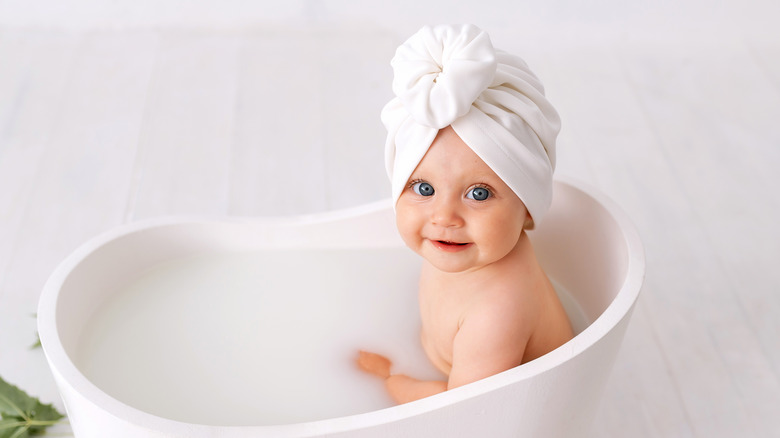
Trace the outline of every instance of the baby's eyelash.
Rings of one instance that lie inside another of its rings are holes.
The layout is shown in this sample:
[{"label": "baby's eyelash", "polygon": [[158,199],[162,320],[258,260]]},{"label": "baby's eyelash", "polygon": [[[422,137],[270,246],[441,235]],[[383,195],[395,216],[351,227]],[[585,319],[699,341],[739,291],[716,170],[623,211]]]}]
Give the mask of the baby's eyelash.
[{"label": "baby's eyelash", "polygon": [[407,188],[412,188],[415,184],[423,182],[427,182],[422,179],[417,178],[419,179],[410,180],[410,181],[407,186]]},{"label": "baby's eyelash", "polygon": [[468,189],[472,190],[476,188],[481,188],[487,190],[492,194],[495,194],[495,190],[488,184],[484,183],[477,183],[475,184]]}]

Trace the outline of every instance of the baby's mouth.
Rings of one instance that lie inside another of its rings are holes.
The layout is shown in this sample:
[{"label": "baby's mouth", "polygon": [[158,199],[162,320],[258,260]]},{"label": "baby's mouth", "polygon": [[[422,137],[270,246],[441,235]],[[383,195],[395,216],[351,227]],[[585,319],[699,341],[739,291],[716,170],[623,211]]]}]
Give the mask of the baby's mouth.
[{"label": "baby's mouth", "polygon": [[454,246],[463,245],[467,245],[467,243],[461,243],[449,241],[437,240],[437,242],[443,245],[456,245]]},{"label": "baby's mouth", "polygon": [[453,252],[462,250],[470,246],[472,243],[462,243],[444,240],[431,240],[431,243],[437,248],[444,251]]}]

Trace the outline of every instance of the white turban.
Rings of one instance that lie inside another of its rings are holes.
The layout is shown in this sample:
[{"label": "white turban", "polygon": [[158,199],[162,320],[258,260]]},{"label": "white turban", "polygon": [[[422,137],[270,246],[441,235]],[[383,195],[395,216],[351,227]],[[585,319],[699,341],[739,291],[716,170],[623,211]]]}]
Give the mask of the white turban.
[{"label": "white turban", "polygon": [[385,154],[386,168],[391,181],[394,204],[398,199],[408,180],[440,130],[450,125],[458,135],[514,192],[524,203],[535,223],[539,222],[549,208],[552,197],[552,176],[555,164],[555,140],[560,128],[560,117],[544,95],[543,86],[521,58],[494,49],[487,33],[472,25],[424,27],[398,48],[391,64],[394,71],[393,90],[396,96],[382,110],[381,118],[388,132]]}]

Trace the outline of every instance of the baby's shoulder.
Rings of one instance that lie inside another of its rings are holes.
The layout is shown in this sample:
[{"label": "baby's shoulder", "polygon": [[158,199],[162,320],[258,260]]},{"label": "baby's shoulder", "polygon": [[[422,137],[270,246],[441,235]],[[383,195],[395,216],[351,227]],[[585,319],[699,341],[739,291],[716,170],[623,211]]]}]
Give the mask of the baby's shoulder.
[{"label": "baby's shoulder", "polygon": [[528,311],[521,294],[511,288],[503,287],[498,287],[481,291],[480,295],[464,313],[455,340],[454,349],[463,352],[477,352],[485,357],[500,358],[499,363],[511,363],[515,365],[520,364],[528,341],[532,336],[538,324],[538,318],[536,312]]},{"label": "baby's shoulder", "polygon": [[532,293],[527,293],[522,285],[507,283],[498,283],[485,288],[478,293],[468,309],[464,314],[464,319],[483,320],[498,327],[514,326],[521,327],[534,325],[537,313],[537,304]]}]

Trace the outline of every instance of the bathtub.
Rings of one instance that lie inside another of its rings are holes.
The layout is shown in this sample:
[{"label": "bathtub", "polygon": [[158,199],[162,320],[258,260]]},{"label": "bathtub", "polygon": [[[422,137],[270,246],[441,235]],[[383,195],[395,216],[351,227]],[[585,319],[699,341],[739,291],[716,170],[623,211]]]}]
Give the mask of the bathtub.
[{"label": "bathtub", "polygon": [[[389,200],[333,212],[282,218],[218,219],[167,218],[128,224],[88,241],[59,265],[45,286],[39,302],[38,321],[41,342],[77,438],[200,437],[566,437],[587,435],[644,278],[644,256],[640,238],[622,211],[598,191],[572,180],[556,180],[553,204],[546,220],[530,234],[542,265],[564,297],[577,332],[572,340],[543,357],[480,381],[405,405],[391,406],[379,383],[355,371],[353,361],[359,347],[390,355],[403,370],[433,376],[419,348],[415,285],[420,261],[398,238]],[[271,370],[293,373],[277,379]],[[173,286],[154,280],[162,274]]]}]

